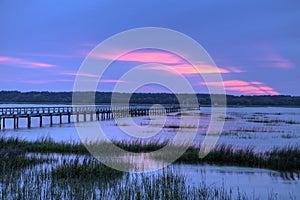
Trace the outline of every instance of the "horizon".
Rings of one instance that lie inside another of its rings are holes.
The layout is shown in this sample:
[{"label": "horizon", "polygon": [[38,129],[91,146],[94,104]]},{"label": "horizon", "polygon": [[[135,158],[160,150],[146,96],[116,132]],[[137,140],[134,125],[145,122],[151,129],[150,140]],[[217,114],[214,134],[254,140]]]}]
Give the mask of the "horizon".
[{"label": "horizon", "polygon": [[[0,35],[0,90],[39,91],[52,91],[56,92],[73,91],[76,76],[89,83],[93,82],[98,84],[97,91],[112,92],[118,82],[129,86],[131,82],[121,81],[122,76],[138,65],[156,63],[156,66],[147,66],[142,69],[145,75],[156,71],[162,79],[177,80],[175,74],[179,74],[187,79],[197,94],[209,93],[207,87],[218,88],[224,87],[226,94],[237,96],[283,95],[300,96],[299,64],[300,40],[299,2],[289,1],[285,2],[263,1],[240,2],[235,0],[217,3],[192,1],[188,3],[168,1],[163,2],[157,1],[139,3],[135,1],[129,2],[101,2],[97,1],[85,2],[75,2],[68,0],[63,2],[59,1],[26,3],[28,2],[2,1],[0,5],[0,20],[2,28]],[[164,50],[147,48],[128,52],[114,60],[114,55],[123,50],[119,46],[107,46],[107,53],[96,55],[95,59],[104,59],[113,61],[100,79],[96,73],[79,73],[79,69],[86,57],[97,45],[114,35],[130,29],[145,27],[161,27],[177,31],[184,34],[199,43],[213,60],[214,66],[199,62],[199,71],[195,70],[193,65],[185,60],[183,56]],[[170,92],[169,88],[153,84],[148,84],[136,89],[137,93],[159,93]],[[209,76],[219,73],[224,81],[204,81],[202,75]],[[171,67],[166,69],[165,64]]]},{"label": "horizon", "polygon": [[190,95],[194,94],[199,95],[222,95],[240,97],[244,96],[247,97],[264,97],[262,96],[273,97],[281,96],[290,97],[300,97],[300,95],[290,95],[284,94],[272,95],[268,94],[264,95],[248,95],[240,94],[242,95],[228,94],[222,94],[198,93],[177,93],[159,92],[136,92],[132,93],[126,92],[118,92],[100,91],[28,91],[10,90],[1,90],[0,93],[3,92],[9,92],[28,93],[66,93],[79,92],[79,93],[83,92],[90,93],[96,92],[97,93],[111,93],[130,94],[169,94],[173,94],[186,95]]}]

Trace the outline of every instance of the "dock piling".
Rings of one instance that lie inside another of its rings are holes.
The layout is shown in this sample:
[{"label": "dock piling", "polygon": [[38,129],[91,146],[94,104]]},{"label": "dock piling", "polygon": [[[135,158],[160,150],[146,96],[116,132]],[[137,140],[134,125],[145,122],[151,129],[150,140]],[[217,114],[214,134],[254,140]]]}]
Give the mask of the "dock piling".
[{"label": "dock piling", "polygon": [[53,115],[54,114],[50,113],[50,126],[54,125],[53,124]]},{"label": "dock piling", "polygon": [[27,127],[30,128],[31,128],[31,118],[29,114],[27,116],[28,120]]},{"label": "dock piling", "polygon": [[42,127],[43,121],[42,114],[39,115],[40,121],[40,127]]},{"label": "dock piling", "polygon": [[71,114],[72,113],[68,112],[68,123],[71,123]]}]

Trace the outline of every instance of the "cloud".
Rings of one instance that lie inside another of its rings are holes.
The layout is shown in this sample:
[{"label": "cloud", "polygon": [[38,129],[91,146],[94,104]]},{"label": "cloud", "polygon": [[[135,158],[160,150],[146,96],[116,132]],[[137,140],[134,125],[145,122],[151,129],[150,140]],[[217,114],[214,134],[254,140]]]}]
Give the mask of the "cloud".
[{"label": "cloud", "polygon": [[264,83],[261,82],[253,81],[251,82],[250,83],[250,84],[257,85],[262,85]]},{"label": "cloud", "polygon": [[125,82],[125,81],[114,79],[101,79],[103,80],[99,80],[98,82],[105,83],[114,83]]},{"label": "cloud", "polygon": [[271,67],[283,69],[289,69],[294,68],[294,64],[289,60],[285,58],[282,56],[275,54],[271,54],[266,56],[265,56],[263,60],[262,61],[266,63],[268,67]]},{"label": "cloud", "polygon": [[227,70],[227,69],[215,67],[215,66],[206,65],[204,64],[195,66],[186,64],[181,64],[183,65],[162,66],[164,65],[151,66],[147,66],[142,69],[149,70],[157,70],[166,71],[171,73],[187,75],[196,74],[204,73],[202,74],[217,73],[227,73],[231,72]]},{"label": "cloud", "polygon": [[149,70],[157,70],[166,71],[171,73],[187,75],[200,74],[204,74],[223,73],[221,74],[230,73],[234,73],[243,72],[240,70],[237,69],[239,68],[231,69],[223,68],[215,66],[204,64],[199,64],[195,66],[188,64],[180,64],[178,65],[173,65],[165,66],[161,65],[153,66],[146,66],[142,69]]},{"label": "cloud", "polygon": [[237,67],[231,66],[226,68],[231,72],[238,73],[247,72],[244,70],[242,70]]},{"label": "cloud", "polygon": [[61,75],[74,76],[79,76],[88,78],[83,80],[85,81],[90,82],[112,83],[125,82],[125,81],[114,79],[104,79],[98,80],[98,78],[99,76],[95,74],[87,73],[81,73],[74,71],[64,71],[66,72],[62,72],[58,73]]},{"label": "cloud", "polygon": [[25,79],[27,80],[21,79],[23,80],[19,80],[19,82],[33,84],[46,84],[60,82],[74,82],[74,80],[64,79],[60,79],[46,80],[42,79],[44,80],[30,79]]},{"label": "cloud", "polygon": [[280,53],[272,44],[268,43],[262,43],[256,45],[259,51],[261,51],[261,54],[256,60],[261,63],[261,65],[265,67],[269,67],[283,69],[290,69],[295,67],[295,66],[292,61],[287,58]]},{"label": "cloud", "polygon": [[93,54],[91,55],[95,57],[93,58],[98,58],[110,60],[114,60],[132,62],[154,63],[171,64],[185,63],[184,62],[184,60],[178,56],[177,55],[166,52],[152,51],[133,51],[135,52],[130,52],[121,56],[116,58],[117,54],[118,55],[117,51],[116,53],[104,54]]},{"label": "cloud", "polygon": [[95,58],[113,60],[129,62],[153,63],[158,63],[168,65],[168,67],[162,65],[152,66],[150,67],[148,66],[143,69],[148,70],[159,70],[166,71],[172,73],[178,73],[186,75],[204,73],[239,73],[244,71],[236,67],[232,66],[226,68],[218,67],[198,62],[196,67],[188,63],[181,57],[174,54],[168,52],[149,50],[141,50],[128,53],[119,57],[116,56],[119,55],[118,50],[111,50],[110,49],[111,53],[103,54],[94,54],[90,55]]},{"label": "cloud", "polygon": [[43,57],[58,58],[74,58],[78,57],[77,55],[73,55],[59,54],[43,53],[21,53],[21,55],[29,56],[38,57]]},{"label": "cloud", "polygon": [[[17,81],[19,82],[33,84],[45,84],[61,82],[74,82],[74,80],[68,79],[54,79],[48,80],[44,79],[42,80],[28,79],[24,80],[26,79],[22,79]],[[106,83],[110,83],[125,82],[123,81],[111,79],[98,80],[94,79],[87,79],[83,81],[90,82]]]},{"label": "cloud", "polygon": [[226,92],[227,91],[230,91],[238,94],[255,95],[279,95],[279,93],[272,88],[268,86],[267,86],[263,83],[254,81],[250,82],[245,81],[241,80],[226,80],[228,81],[218,82],[200,82],[200,85],[203,85],[217,87],[225,87]]},{"label": "cloud", "polygon": [[50,68],[54,67],[54,65],[46,63],[30,61],[24,59],[12,57],[4,57],[0,56],[0,65],[1,63],[3,64],[12,65],[16,67],[25,68]]},{"label": "cloud", "polygon": [[92,77],[97,78],[98,76],[98,75],[87,73],[82,73],[71,71],[67,71],[63,72],[60,72],[61,75],[77,76],[90,77]]}]

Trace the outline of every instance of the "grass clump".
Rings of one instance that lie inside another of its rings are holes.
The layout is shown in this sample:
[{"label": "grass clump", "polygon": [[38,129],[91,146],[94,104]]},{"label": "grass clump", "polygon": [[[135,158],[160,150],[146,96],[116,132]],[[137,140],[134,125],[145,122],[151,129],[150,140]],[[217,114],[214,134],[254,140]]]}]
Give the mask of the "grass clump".
[{"label": "grass clump", "polygon": [[80,143],[76,143],[56,142],[53,139],[49,138],[44,138],[34,141],[28,141],[22,140],[18,138],[9,138],[7,139],[2,137],[1,139],[0,137],[0,149],[9,147],[22,149],[24,151],[22,152],[43,153],[66,153],[83,154],[87,154],[88,152],[84,145]]},{"label": "grass clump", "polygon": [[300,172],[300,146],[287,146],[283,148],[276,148],[272,150],[264,152],[255,152],[253,148],[249,147],[245,149],[236,149],[231,145],[219,145],[212,150],[207,156],[201,159],[199,157],[199,148],[192,147],[187,150],[177,161],[179,163],[184,163],[197,164],[206,163],[222,165],[228,165],[249,167],[264,168],[280,171],[289,171]]},{"label": "grass clump", "polygon": [[124,174],[122,172],[111,168],[106,166],[97,160],[92,157],[88,156],[90,157],[85,156],[84,158],[78,157],[68,161],[64,160],[62,164],[62,165],[52,169],[51,174],[53,179],[75,179],[86,180],[103,179],[105,180],[119,178]]},{"label": "grass clump", "polygon": [[24,149],[17,147],[2,147],[0,150],[0,171],[8,171],[25,168],[30,166],[34,166],[39,164],[48,163],[52,162],[55,159],[48,157],[50,158],[43,158],[36,155],[26,155]]}]

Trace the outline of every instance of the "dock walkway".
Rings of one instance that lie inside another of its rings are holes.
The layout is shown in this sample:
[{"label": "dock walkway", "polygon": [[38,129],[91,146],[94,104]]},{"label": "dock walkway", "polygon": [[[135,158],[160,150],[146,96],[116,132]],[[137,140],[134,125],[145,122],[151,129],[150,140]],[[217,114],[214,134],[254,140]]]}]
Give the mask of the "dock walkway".
[{"label": "dock walkway", "polygon": [[60,106],[56,107],[0,107],[0,129],[6,129],[6,122],[5,122],[7,118],[13,118],[13,128],[19,128],[19,118],[27,118],[27,128],[31,128],[31,119],[35,117],[39,118],[39,126],[42,127],[43,125],[43,117],[50,117],[50,126],[54,125],[53,124],[53,116],[59,116],[59,123],[62,124],[63,122],[63,116],[67,116],[67,123],[71,123],[71,116],[76,116],[76,123],[80,122],[80,116],[83,116],[83,121],[86,122],[89,115],[89,121],[98,120],[97,121],[110,119],[130,117],[152,115],[160,115],[166,113],[177,112],[181,111],[179,106],[168,106],[157,108],[150,108],[150,106],[131,106],[133,107],[117,106],[113,107],[107,106]]}]

